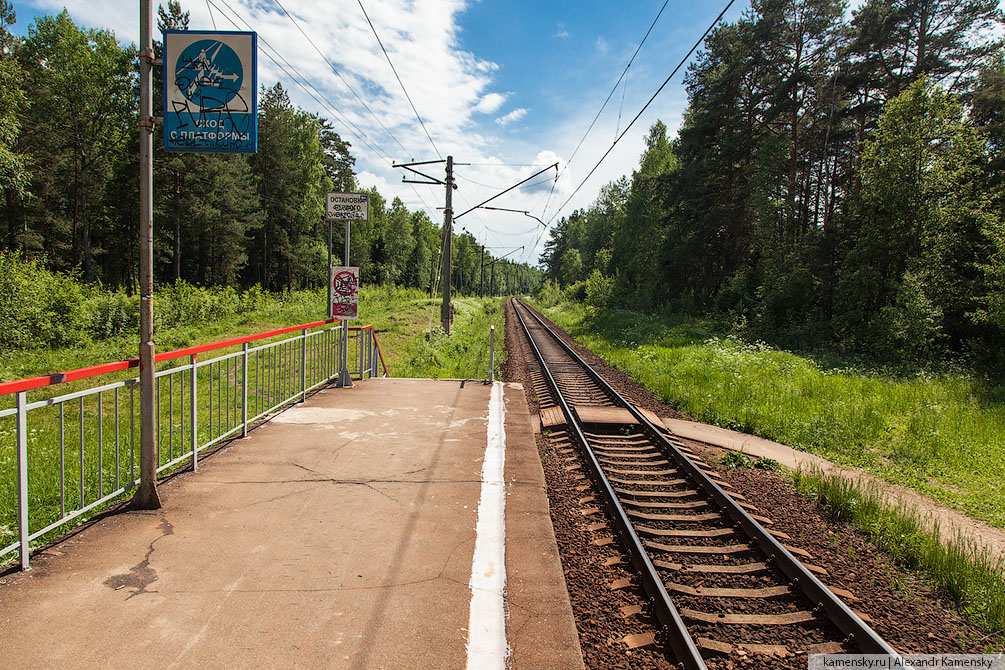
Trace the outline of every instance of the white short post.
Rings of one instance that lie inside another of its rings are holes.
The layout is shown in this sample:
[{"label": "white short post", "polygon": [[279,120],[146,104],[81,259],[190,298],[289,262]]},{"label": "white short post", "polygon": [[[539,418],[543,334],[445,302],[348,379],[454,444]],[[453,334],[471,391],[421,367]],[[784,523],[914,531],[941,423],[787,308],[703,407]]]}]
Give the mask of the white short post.
[{"label": "white short post", "polygon": [[27,445],[28,437],[26,415],[26,392],[17,392],[16,401],[17,423],[17,455],[18,477],[18,519],[20,567],[25,571],[30,569],[29,548],[28,491],[28,464]]},{"label": "white short post", "polygon": [[190,357],[191,372],[190,383],[191,409],[190,407],[190,436],[192,447],[192,470],[196,472],[198,463],[198,440],[197,419],[198,415],[197,408],[197,355],[193,353]]},{"label": "white short post", "polygon": [[495,329],[493,324],[490,328],[490,354],[489,377],[489,381],[490,383],[494,382],[494,335]]},{"label": "white short post", "polygon": [[[248,381],[249,359],[248,343],[244,343],[242,349],[242,383],[243,389],[242,412],[242,437],[246,437],[248,432],[248,398],[249,386]],[[258,382],[256,377],[256,383]]]},{"label": "white short post", "polygon": [[306,328],[301,331],[301,403],[306,402],[307,384],[307,330]]}]

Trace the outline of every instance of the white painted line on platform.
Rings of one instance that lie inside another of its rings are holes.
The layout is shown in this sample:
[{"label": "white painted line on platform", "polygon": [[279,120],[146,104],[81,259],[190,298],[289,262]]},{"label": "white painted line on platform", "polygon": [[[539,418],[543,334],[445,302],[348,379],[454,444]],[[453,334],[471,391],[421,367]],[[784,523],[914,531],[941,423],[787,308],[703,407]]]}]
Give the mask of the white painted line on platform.
[{"label": "white painted line on platform", "polygon": [[472,591],[468,629],[467,670],[501,670],[505,668],[509,649],[506,640],[505,609],[505,492],[504,479],[505,445],[503,386],[501,382],[495,382],[491,389],[488,418],[487,443],[481,476],[481,489],[476,528],[476,540],[469,586]]}]

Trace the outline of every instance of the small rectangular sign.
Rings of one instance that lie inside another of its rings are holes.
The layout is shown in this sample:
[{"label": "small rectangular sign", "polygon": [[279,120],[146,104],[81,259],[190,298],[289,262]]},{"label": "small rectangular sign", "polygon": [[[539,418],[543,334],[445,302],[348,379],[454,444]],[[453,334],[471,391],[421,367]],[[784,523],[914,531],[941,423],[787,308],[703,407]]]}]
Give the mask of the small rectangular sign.
[{"label": "small rectangular sign", "polygon": [[369,193],[347,193],[329,192],[326,197],[326,216],[330,219],[340,221],[358,221],[365,222],[369,220]]},{"label": "small rectangular sign", "polygon": [[169,151],[198,152],[257,152],[257,33],[251,32],[181,31],[164,31],[164,148]]},{"label": "small rectangular sign", "polygon": [[358,320],[359,267],[331,266],[330,279],[332,290],[332,315],[334,319],[349,320]]}]

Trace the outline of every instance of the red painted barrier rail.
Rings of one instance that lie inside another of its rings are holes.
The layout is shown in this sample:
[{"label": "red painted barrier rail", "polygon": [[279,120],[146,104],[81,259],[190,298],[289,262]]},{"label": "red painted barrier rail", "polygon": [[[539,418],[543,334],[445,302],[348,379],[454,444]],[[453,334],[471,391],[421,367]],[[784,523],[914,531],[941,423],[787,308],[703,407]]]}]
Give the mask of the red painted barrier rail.
[{"label": "red painted barrier rail", "polygon": [[[138,357],[125,360],[101,364],[47,375],[0,383],[0,396],[98,376],[139,366]],[[292,332],[337,323],[337,318],[318,321],[263,332],[156,354],[155,362],[159,363],[193,355],[278,336]],[[385,376],[389,375],[372,325],[358,327],[349,327],[350,330],[370,330],[373,337]]]}]

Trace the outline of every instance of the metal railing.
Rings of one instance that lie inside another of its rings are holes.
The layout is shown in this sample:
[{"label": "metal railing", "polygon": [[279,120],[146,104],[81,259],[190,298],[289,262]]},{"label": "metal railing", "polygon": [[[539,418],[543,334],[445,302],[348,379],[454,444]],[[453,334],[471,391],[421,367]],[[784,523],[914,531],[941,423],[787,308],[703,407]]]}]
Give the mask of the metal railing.
[{"label": "metal railing", "polygon": [[[37,378],[0,383],[0,397],[13,396],[15,406],[0,409],[0,565],[6,556],[18,550],[22,569],[28,567],[30,543],[119,498],[138,484],[140,398],[138,378],[129,378],[46,398],[28,400],[29,391],[42,394],[53,385],[112,374],[138,366],[136,358]],[[200,453],[224,440],[247,435],[249,427],[287,405],[304,401],[309,393],[338,377],[342,326],[339,322],[322,321],[160,354],[156,362],[176,361],[175,366],[155,372],[155,395],[158,474],[188,463],[196,470]],[[372,326],[350,327],[346,361],[355,380],[388,375]],[[239,346],[239,350],[201,361],[198,354]],[[298,334],[278,341],[263,341],[294,332]]]}]

